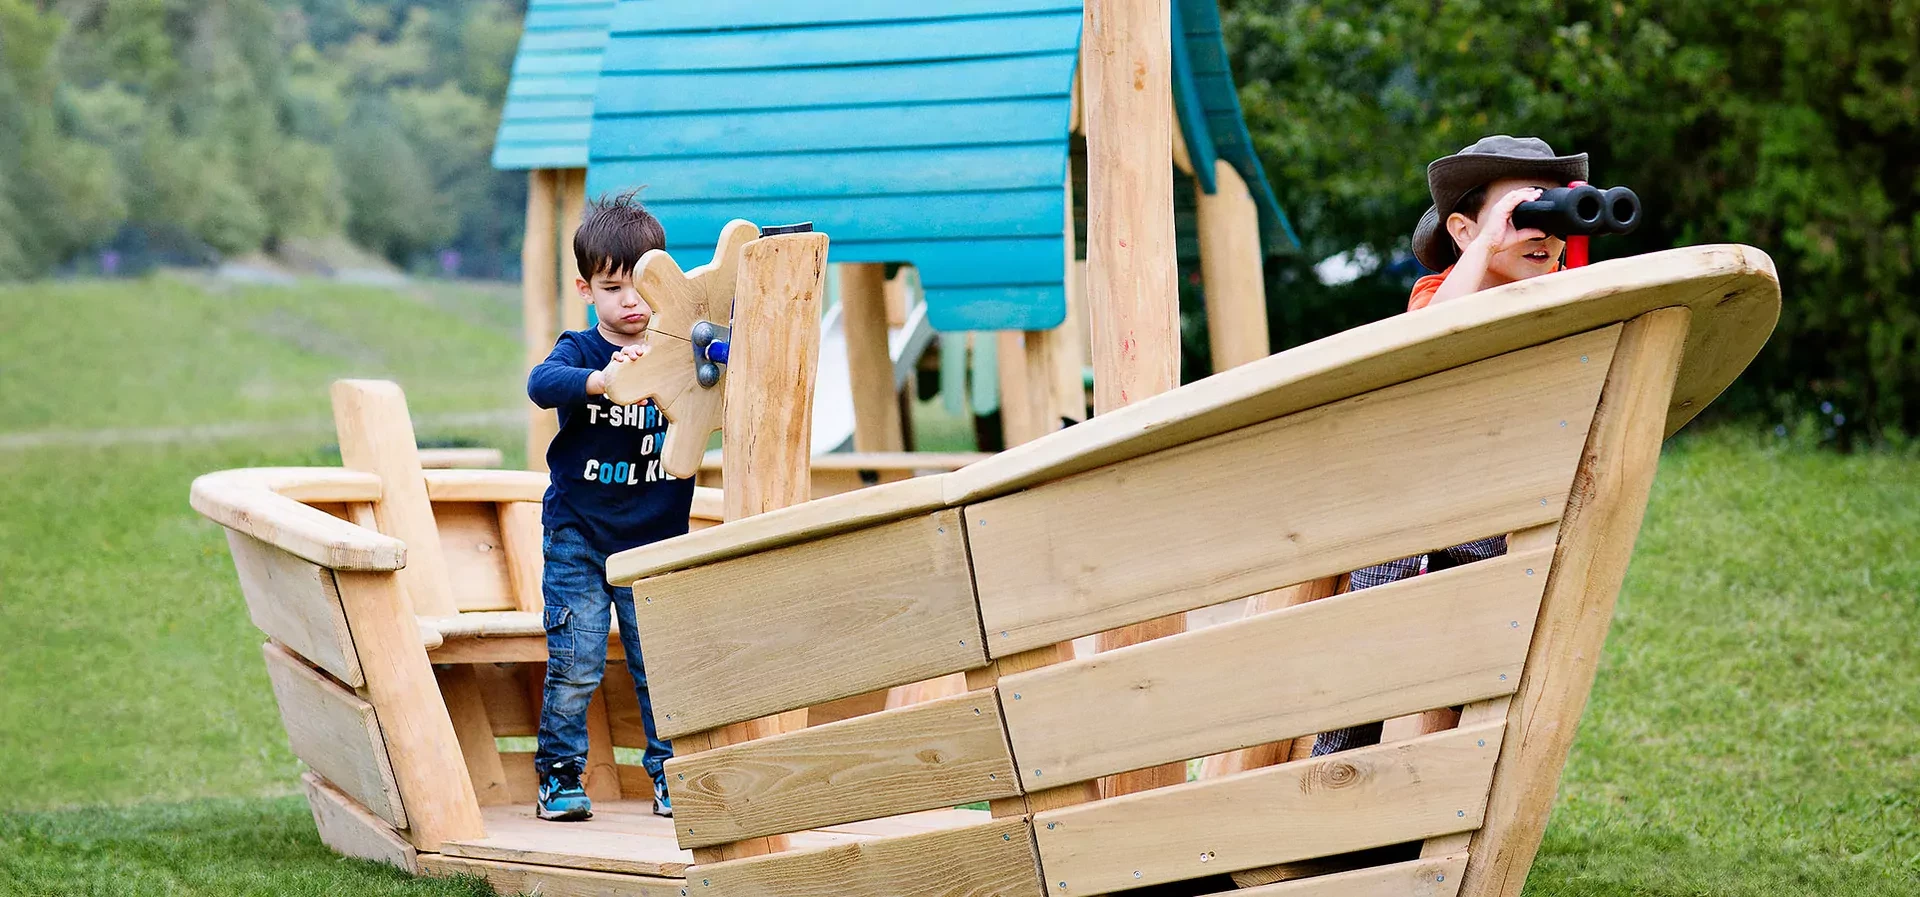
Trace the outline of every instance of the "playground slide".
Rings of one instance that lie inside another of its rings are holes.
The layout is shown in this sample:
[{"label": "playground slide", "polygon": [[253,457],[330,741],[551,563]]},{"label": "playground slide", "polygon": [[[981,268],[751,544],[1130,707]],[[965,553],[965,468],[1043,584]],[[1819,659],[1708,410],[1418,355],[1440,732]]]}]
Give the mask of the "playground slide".
[{"label": "playground slide", "polygon": [[[837,303],[824,313],[813,410],[812,453],[816,455],[849,448],[854,430],[854,412],[842,307]],[[909,311],[905,325],[889,329],[889,353],[893,361],[896,389],[904,386],[914,370],[920,357],[932,343],[934,332],[927,319],[926,306],[910,280]]]}]

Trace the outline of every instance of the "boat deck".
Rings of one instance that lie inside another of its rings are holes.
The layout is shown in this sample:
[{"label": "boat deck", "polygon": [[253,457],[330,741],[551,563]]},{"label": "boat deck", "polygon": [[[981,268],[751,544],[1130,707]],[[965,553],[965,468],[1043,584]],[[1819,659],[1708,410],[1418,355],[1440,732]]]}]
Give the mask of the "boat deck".
[{"label": "boat deck", "polygon": [[[623,800],[596,803],[592,820],[564,823],[536,819],[531,805],[517,804],[483,808],[487,837],[446,843],[441,850],[447,856],[623,874],[680,878],[693,862],[692,852],[678,848],[672,820],[652,815],[650,800]],[[818,848],[881,837],[911,834],[986,822],[992,817],[984,810],[945,809],[828,827],[790,836],[793,849]]]}]

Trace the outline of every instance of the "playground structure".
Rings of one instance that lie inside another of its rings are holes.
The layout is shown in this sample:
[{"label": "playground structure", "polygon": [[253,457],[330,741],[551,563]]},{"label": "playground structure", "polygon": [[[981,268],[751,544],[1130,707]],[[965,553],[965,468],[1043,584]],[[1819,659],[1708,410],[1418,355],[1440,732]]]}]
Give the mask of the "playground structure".
[{"label": "playground structure", "polygon": [[[947,365],[965,364],[970,330],[984,403],[996,403],[1006,445],[1016,445],[1085,417],[1084,368],[1090,363],[1079,231],[1086,219],[1075,186],[1085,181],[1079,0],[935,0],[906,6],[868,3],[534,2],[516,61],[494,155],[496,168],[529,170],[529,200],[523,262],[528,365],[542,359],[553,343],[557,282],[561,327],[584,327],[586,310],[571,297],[570,236],[586,197],[641,186],[676,255],[704,253],[727,220],[812,220],[835,238],[837,299],[826,312],[815,414],[815,455],[847,447],[858,453],[895,453],[907,448],[899,389],[938,329]],[[1179,194],[1180,254],[1202,273],[1216,371],[1266,356],[1268,348],[1262,257],[1298,245],[1252,149],[1225,58],[1216,0],[1179,0],[1166,8],[1174,35],[1164,95],[1175,117],[1169,161],[1194,187]],[[553,427],[553,414],[534,412],[529,459],[536,469]]]},{"label": "playground structure", "polygon": [[[233,470],[197,479],[192,505],[225,528],[294,752],[312,769],[305,782],[322,839],[337,851],[432,874],[475,873],[505,892],[784,897],[1083,896],[1186,881],[1193,894],[1515,896],[1526,879],[1591,684],[1664,440],[1705,408],[1758,353],[1779,314],[1779,282],[1765,253],[1736,245],[1681,248],[1542,276],[1344,332],[1177,388],[1167,8],[1110,1],[1090,15],[1084,84],[1090,161],[1087,294],[1094,349],[1096,417],[960,468],[813,499],[810,447],[829,233],[766,234],[729,222],[712,263],[683,272],[666,252],[642,260],[659,343],[608,387],[611,396],[655,399],[685,436],[673,453],[683,470],[716,422],[729,439],[719,458],[724,490],[698,489],[689,534],[613,556],[607,578],[633,587],[659,731],[675,743],[667,773],[678,816],[647,816],[650,782],[616,752],[644,743],[631,683],[614,663],[588,714],[590,823],[535,822],[531,757],[495,740],[531,734],[546,644],[539,614],[539,473],[423,469],[398,386],[343,380],[332,392],[344,468]],[[1346,570],[1505,533],[1506,556],[1343,596],[1321,585]],[[1383,745],[1296,760],[1313,733],[1386,720]],[[731,353],[722,378],[700,384],[692,335],[700,323],[725,328]],[[1199,613],[1246,601],[1251,614]],[[1187,618],[1225,621],[1182,633]]]}]

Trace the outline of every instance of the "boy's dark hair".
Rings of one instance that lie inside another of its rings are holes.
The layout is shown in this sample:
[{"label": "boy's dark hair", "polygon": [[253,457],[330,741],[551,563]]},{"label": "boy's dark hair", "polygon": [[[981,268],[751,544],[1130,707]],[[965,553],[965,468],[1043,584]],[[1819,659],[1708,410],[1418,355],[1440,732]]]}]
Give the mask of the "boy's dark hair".
[{"label": "boy's dark hair", "polygon": [[664,248],[665,239],[663,225],[636,199],[639,187],[613,196],[604,196],[588,205],[573,241],[573,249],[580,277],[590,279],[598,275],[618,275],[632,271],[641,257],[650,250]]},{"label": "boy's dark hair", "polygon": [[1476,220],[1482,210],[1487,199],[1487,185],[1480,185],[1463,194],[1452,211]]}]

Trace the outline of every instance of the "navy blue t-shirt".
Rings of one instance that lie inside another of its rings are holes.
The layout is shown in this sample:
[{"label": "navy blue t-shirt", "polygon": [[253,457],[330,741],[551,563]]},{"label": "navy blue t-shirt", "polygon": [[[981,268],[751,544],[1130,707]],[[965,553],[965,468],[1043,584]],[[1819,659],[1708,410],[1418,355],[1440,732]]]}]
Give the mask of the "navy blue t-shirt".
[{"label": "navy blue t-shirt", "polygon": [[661,466],[660,454],[667,423],[651,400],[632,406],[615,406],[603,396],[588,396],[585,386],[591,373],[604,368],[618,348],[595,329],[562,332],[550,356],[530,373],[528,395],[541,408],[557,409],[560,427],[546,454],[552,482],[544,497],[543,524],[551,530],[570,526],[579,530],[596,549],[609,554],[687,533],[694,481],[670,477]]}]

